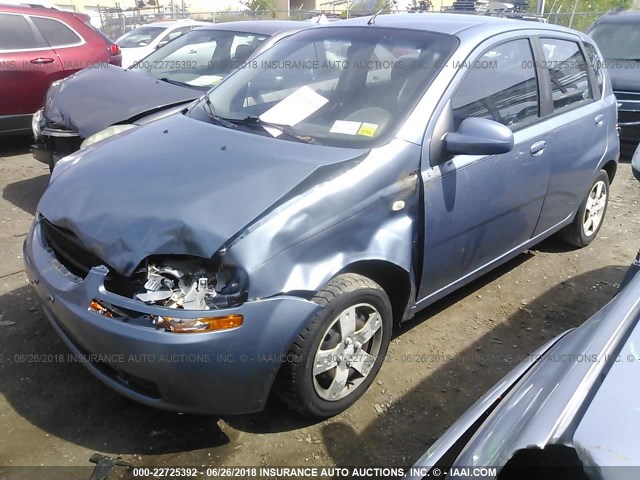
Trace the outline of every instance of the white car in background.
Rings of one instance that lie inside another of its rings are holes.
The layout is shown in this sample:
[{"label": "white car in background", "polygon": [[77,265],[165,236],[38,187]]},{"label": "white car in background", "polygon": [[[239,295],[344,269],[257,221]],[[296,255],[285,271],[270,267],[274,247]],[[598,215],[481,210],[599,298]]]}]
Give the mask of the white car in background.
[{"label": "white car in background", "polygon": [[140,26],[128,32],[115,41],[120,46],[122,54],[122,65],[125,69],[129,67],[139,60],[147,56],[155,50],[161,47],[170,41],[191,30],[199,26],[208,25],[208,23],[185,19],[181,20],[158,22]]}]

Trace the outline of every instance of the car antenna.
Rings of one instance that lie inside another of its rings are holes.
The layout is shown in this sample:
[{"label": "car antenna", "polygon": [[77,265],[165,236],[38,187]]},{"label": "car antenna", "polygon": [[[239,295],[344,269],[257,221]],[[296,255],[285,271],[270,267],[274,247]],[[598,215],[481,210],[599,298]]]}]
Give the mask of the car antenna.
[{"label": "car antenna", "polygon": [[375,25],[375,20],[378,15],[384,10],[382,9],[381,9],[378,11],[368,20],[367,25]]}]

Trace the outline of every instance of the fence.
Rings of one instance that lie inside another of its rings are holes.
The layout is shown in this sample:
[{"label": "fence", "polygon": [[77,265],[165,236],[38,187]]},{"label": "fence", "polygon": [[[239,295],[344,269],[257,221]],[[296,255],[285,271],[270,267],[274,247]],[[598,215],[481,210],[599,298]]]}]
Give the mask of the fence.
[{"label": "fence", "polygon": [[606,12],[577,12],[575,13],[553,13],[545,15],[545,17],[549,23],[555,24],[572,28],[577,30],[584,31],[596,20]]}]

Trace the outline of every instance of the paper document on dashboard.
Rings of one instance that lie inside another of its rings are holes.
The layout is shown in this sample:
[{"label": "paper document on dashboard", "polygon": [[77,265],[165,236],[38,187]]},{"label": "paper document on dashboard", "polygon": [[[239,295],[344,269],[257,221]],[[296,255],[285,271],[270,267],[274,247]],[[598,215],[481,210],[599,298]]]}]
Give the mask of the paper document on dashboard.
[{"label": "paper document on dashboard", "polygon": [[303,86],[258,117],[265,122],[283,125],[293,126],[305,119],[318,110],[328,102],[328,99],[317,93],[307,86]]}]

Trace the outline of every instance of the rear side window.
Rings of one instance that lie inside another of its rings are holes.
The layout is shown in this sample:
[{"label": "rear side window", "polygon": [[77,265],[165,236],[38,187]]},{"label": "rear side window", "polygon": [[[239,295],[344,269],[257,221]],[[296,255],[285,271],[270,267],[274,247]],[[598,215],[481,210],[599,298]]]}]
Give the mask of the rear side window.
[{"label": "rear side window", "polygon": [[63,23],[57,20],[53,19],[38,17],[31,17],[37,28],[41,32],[48,44],[52,47],[59,47],[77,44],[83,40]]},{"label": "rear side window", "polygon": [[554,111],[575,107],[592,99],[588,78],[587,64],[578,44],[572,41],[546,38],[541,40],[545,58],[545,63],[550,76]]},{"label": "rear side window", "polygon": [[604,73],[603,68],[602,61],[593,45],[589,43],[584,43],[589,59],[594,70],[596,74],[597,79],[600,93],[604,92],[603,91],[604,81]]},{"label": "rear side window", "polygon": [[0,14],[0,51],[7,50],[23,50],[41,47],[37,43],[32,30],[28,22],[23,16],[19,15]]},{"label": "rear side window", "polygon": [[455,129],[457,130],[463,120],[468,117],[478,117],[493,120],[513,128],[519,124],[536,119],[539,115],[539,105],[538,84],[532,51],[528,40],[520,39],[500,44],[490,48],[478,59],[464,66],[468,71],[453,97],[452,102]]}]

